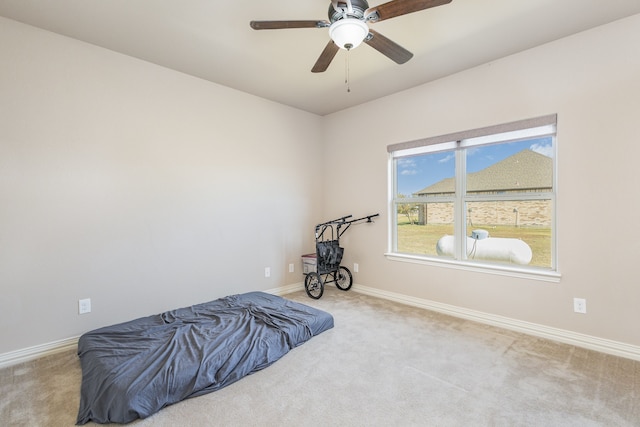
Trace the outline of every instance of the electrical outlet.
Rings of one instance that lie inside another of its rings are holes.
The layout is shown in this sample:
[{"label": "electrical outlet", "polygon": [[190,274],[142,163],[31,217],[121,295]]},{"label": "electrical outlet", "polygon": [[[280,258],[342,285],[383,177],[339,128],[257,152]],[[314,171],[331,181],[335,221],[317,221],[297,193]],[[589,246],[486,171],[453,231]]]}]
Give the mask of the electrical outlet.
[{"label": "electrical outlet", "polygon": [[270,267],[265,267],[265,272],[264,270],[265,278],[269,278],[271,274],[271,272]]},{"label": "electrical outlet", "polygon": [[586,299],[578,298],[574,298],[574,312],[578,313],[582,313],[585,314],[586,312]]},{"label": "electrical outlet", "polygon": [[91,311],[91,301],[88,297],[87,299],[80,299],[78,302],[78,312],[79,314],[83,314],[90,313]]},{"label": "electrical outlet", "polygon": [[295,264],[291,263],[289,265],[289,273],[293,273],[294,271],[294,265]]},{"label": "electrical outlet", "polygon": [[358,273],[359,271],[359,265],[358,263],[354,263],[353,265],[353,269],[355,273]]}]

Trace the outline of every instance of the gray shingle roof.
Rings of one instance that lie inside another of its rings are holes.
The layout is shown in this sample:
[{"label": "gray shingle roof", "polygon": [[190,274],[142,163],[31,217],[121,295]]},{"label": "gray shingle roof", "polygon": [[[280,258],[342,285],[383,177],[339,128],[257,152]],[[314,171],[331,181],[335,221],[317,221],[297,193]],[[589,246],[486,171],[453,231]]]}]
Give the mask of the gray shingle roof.
[{"label": "gray shingle roof", "polygon": [[[553,178],[553,159],[528,149],[525,149],[480,171],[468,174],[467,189],[468,193],[481,192],[498,192],[540,190],[551,189]],[[416,196],[423,196],[443,194],[450,194],[455,192],[455,181],[453,177],[444,179],[415,193]]]}]

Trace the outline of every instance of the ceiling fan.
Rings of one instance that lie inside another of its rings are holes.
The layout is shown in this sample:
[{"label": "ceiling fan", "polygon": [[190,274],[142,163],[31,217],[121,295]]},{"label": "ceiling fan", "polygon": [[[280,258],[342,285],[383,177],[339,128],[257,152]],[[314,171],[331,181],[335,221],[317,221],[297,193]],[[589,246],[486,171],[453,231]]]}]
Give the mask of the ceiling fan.
[{"label": "ceiling fan", "polygon": [[340,48],[350,50],[364,42],[397,63],[403,64],[412,58],[413,54],[388,38],[369,28],[367,24],[376,22],[450,3],[453,0],[393,0],[375,7],[370,8],[366,0],[331,0],[328,12],[329,21],[321,20],[255,21],[250,22],[251,28],[258,30],[304,28],[329,28],[330,39],[311,71],[315,73],[326,71],[328,67]]}]

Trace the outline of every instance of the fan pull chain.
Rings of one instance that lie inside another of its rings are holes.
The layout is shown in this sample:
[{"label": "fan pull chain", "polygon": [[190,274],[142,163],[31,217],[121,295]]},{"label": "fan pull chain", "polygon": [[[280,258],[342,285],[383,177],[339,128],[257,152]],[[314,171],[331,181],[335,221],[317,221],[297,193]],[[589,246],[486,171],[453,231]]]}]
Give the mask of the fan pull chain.
[{"label": "fan pull chain", "polygon": [[345,58],[345,83],[347,87],[347,92],[350,93],[350,64],[349,59],[350,53],[350,49],[347,49],[347,54]]}]

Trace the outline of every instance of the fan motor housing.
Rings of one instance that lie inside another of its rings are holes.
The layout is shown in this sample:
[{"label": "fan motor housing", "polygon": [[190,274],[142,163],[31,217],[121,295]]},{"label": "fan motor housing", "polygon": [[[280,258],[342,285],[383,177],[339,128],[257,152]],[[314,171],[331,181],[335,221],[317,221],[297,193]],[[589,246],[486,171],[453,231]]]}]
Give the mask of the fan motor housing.
[{"label": "fan motor housing", "polygon": [[339,0],[337,4],[338,11],[335,7],[334,9],[333,4],[329,4],[328,17],[331,23],[332,23],[345,18],[355,18],[360,20],[364,19],[364,13],[369,7],[369,6],[366,0],[351,0],[352,9],[353,9],[352,13],[349,13],[347,4],[345,1]]}]

